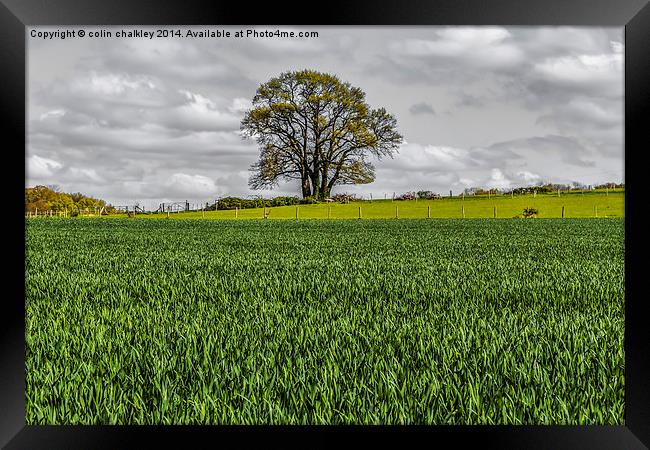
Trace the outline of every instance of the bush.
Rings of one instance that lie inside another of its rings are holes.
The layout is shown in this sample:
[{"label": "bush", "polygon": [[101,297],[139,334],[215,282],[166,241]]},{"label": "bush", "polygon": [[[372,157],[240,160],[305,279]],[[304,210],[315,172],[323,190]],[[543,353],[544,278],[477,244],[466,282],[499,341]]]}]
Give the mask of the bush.
[{"label": "bush", "polygon": [[[257,198],[253,199],[245,199],[234,197],[225,197],[219,200],[217,206],[217,210],[233,210],[236,208],[244,209],[255,208],[286,206],[296,205],[304,202],[297,197],[293,196],[279,196],[272,199]],[[213,207],[209,207],[205,210],[213,210]]]},{"label": "bush", "polygon": [[280,197],[276,197],[271,200],[271,205],[269,206],[290,206],[300,204],[300,200],[298,197],[292,196],[278,196]]},{"label": "bush", "polygon": [[436,199],[441,197],[440,195],[431,191],[426,190],[424,191],[418,191],[417,194],[417,198],[422,199]]},{"label": "bush", "polygon": [[313,196],[308,196],[301,200],[300,201],[301,204],[316,204],[320,203],[320,201],[317,197]]},{"label": "bush", "polygon": [[217,207],[218,210],[232,210],[236,208],[246,209],[249,208],[255,208],[264,206],[263,201],[264,200],[260,201],[260,199],[243,199],[235,197],[226,197],[219,200]]},{"label": "bush", "polygon": [[407,192],[395,198],[395,200],[414,200],[418,197],[417,196],[415,192]]},{"label": "bush", "polygon": [[523,217],[526,218],[535,217],[539,212],[536,208],[532,208],[528,207],[530,208],[525,208],[523,211]]},{"label": "bush", "polygon": [[358,201],[361,201],[361,199],[357,197],[353,194],[337,194],[333,196],[332,195],[331,199],[336,202],[342,203],[346,203]]}]

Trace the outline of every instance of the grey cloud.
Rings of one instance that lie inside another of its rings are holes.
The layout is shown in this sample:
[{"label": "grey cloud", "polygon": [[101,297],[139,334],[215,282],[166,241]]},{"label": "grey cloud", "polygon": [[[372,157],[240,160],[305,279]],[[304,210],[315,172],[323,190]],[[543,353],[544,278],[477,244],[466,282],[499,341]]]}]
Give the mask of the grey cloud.
[{"label": "grey cloud", "polygon": [[409,109],[410,112],[415,115],[424,114],[436,115],[434,108],[429,104],[425,102],[420,102],[411,106]]},{"label": "grey cloud", "polygon": [[456,104],[457,107],[481,107],[485,105],[485,100],[477,96],[463,92],[460,94]]},{"label": "grey cloud", "polygon": [[586,158],[592,153],[576,140],[569,137],[553,135],[546,135],[497,143],[490,146],[491,149],[504,150],[510,151],[521,154],[525,154],[531,151],[537,152],[546,158],[552,159],[558,157],[560,161],[566,164],[585,167],[595,167],[595,161]]},{"label": "grey cloud", "polygon": [[[340,187],[336,190],[364,193],[430,189],[443,193],[473,185],[530,183],[536,180],[594,180],[605,177],[622,178],[623,118],[622,35],[621,30],[571,27],[458,29],[431,27],[300,27],[319,30],[321,37],[310,40],[109,40],[29,43],[28,183],[59,184],[65,190],[77,190],[116,201],[202,200],[221,195],[297,195],[297,185],[283,184],[273,191],[252,192],[247,187],[248,169],[259,155],[255,142],[242,140],[238,132],[242,112],[260,83],[287,70],[310,68],[332,72],[364,90],[371,106],[384,106],[395,115],[408,143],[393,160],[376,161],[377,181],[369,185]],[[434,114],[446,110],[453,114]]]}]

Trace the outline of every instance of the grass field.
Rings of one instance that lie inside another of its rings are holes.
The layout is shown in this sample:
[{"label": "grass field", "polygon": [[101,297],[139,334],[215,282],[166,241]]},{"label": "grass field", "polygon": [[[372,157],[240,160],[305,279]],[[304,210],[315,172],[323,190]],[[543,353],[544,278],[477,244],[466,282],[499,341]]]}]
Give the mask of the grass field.
[{"label": "grass field", "polygon": [[[538,209],[540,218],[561,218],[563,206],[565,218],[624,217],[624,190],[608,191],[584,191],[556,194],[520,195],[512,197],[508,195],[486,196],[445,197],[437,200],[400,201],[384,200],[353,202],[348,204],[328,203],[298,206],[298,219],[358,219],[360,207],[362,218],[371,219],[410,218],[463,218],[488,218],[510,218],[522,214],[524,208],[531,207]],[[212,219],[260,219],[268,212],[268,219],[296,219],[296,206],[250,209],[210,211],[203,213],[198,211],[171,213],[169,217],[193,219],[199,218]],[[143,218],[167,218],[167,213],[139,215]]]},{"label": "grass field", "polygon": [[28,220],[26,227],[26,424],[407,423],[448,424],[624,424],[624,225],[622,219],[332,221],[80,220]]}]

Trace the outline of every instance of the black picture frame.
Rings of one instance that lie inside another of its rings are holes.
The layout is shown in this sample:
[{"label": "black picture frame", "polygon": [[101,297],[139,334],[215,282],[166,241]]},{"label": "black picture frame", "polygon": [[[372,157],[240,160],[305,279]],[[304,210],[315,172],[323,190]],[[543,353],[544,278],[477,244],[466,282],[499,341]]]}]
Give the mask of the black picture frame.
[{"label": "black picture frame", "polygon": [[[58,0],[0,0],[0,66],[3,72],[0,87],[0,109],[3,143],[6,166],[5,174],[14,177],[4,188],[12,194],[5,197],[5,225],[12,225],[12,234],[5,234],[4,247],[7,265],[18,273],[8,275],[2,297],[2,320],[0,352],[0,444],[9,449],[30,448],[106,448],[139,447],[143,444],[194,447],[191,443],[199,439],[209,446],[219,446],[227,438],[235,438],[238,446],[248,446],[253,438],[263,437],[266,443],[279,442],[289,438],[323,444],[345,441],[352,437],[404,444],[405,440],[423,437],[426,446],[452,441],[454,445],[472,444],[490,448],[561,449],[641,449],[650,447],[650,354],[647,347],[650,337],[644,313],[643,266],[632,261],[643,255],[648,243],[643,227],[640,187],[643,179],[642,153],[646,147],[646,118],[650,116],[650,8],[647,0],[443,0],[432,1],[364,0],[352,3],[340,0],[329,0],[324,8],[312,8],[309,2],[221,2],[201,0]],[[26,27],[40,25],[166,25],[171,24],[194,25],[296,25],[556,25],[625,27],[625,236],[626,241],[625,310],[625,426],[495,426],[369,427],[253,427],[221,426],[207,427],[25,426],[25,333],[24,286],[24,267],[14,262],[25,257],[24,189],[24,156],[19,149],[26,148]]]}]

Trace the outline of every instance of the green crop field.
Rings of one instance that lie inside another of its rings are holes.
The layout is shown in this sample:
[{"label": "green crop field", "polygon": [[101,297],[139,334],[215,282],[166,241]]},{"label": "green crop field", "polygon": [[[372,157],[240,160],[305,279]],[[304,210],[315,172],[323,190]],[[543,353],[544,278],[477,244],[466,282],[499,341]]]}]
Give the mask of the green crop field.
[{"label": "green crop field", "polygon": [[[317,220],[299,221],[245,220],[31,220],[26,222],[26,424],[316,424],[320,423],[527,424],[624,424],[624,224],[623,219],[461,220]],[[609,195],[615,215],[622,215],[622,199]]]}]

